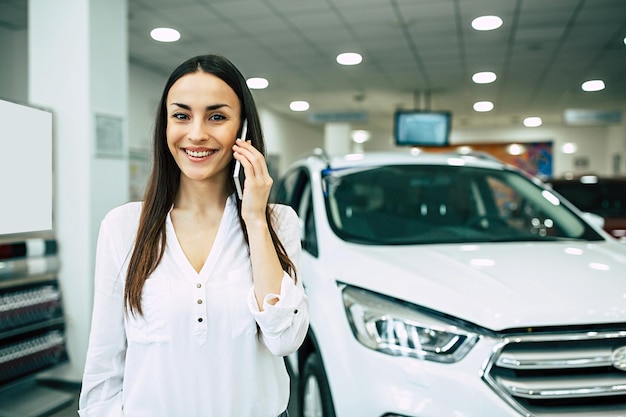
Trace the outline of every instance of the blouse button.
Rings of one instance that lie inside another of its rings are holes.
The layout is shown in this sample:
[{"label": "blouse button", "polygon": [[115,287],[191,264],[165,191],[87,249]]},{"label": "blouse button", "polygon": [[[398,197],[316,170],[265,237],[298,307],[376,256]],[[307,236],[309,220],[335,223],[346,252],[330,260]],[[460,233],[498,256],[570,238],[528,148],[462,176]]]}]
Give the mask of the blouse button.
[{"label": "blouse button", "polygon": [[198,299],[197,302],[198,304],[202,304],[203,301],[200,299]]},{"label": "blouse button", "polygon": [[197,318],[198,322],[203,322],[203,318],[198,318],[198,320]]},{"label": "blouse button", "polygon": [[197,283],[196,286],[197,288],[201,288],[201,283]]},{"label": "blouse button", "polygon": [[292,312],[295,314],[297,314],[298,313],[298,309],[296,309]]}]

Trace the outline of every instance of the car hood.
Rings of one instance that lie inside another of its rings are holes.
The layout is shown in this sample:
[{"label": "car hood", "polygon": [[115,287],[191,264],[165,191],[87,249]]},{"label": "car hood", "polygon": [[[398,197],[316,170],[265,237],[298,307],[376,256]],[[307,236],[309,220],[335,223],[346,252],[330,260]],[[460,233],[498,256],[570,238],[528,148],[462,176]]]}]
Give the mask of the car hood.
[{"label": "car hood", "polygon": [[343,258],[333,261],[334,269],[339,266],[337,280],[407,301],[442,312],[493,330],[542,326],[626,322],[626,251],[612,250],[608,243],[542,242],[538,243],[509,243],[462,245],[394,246],[366,246],[347,244],[347,251],[340,251]]}]

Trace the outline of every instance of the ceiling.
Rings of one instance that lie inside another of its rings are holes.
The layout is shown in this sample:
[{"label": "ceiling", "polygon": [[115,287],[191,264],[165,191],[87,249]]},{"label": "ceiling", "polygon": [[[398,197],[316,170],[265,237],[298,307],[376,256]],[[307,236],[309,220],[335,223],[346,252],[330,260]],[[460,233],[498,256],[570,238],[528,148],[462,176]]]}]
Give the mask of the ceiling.
[{"label": "ceiling", "polygon": [[[567,108],[613,110],[626,110],[626,0],[128,0],[129,62],[166,75],[178,64],[191,56],[210,52],[224,54],[237,65],[246,77],[259,76],[269,79],[269,88],[253,92],[259,105],[308,123],[312,115],[331,112],[366,112],[369,121],[354,124],[377,132],[391,132],[393,112],[400,107],[453,111],[453,126],[520,125],[525,116],[542,116],[546,123],[561,123],[563,110]],[[25,0],[0,0],[0,25],[25,25]],[[482,15],[498,15],[505,21],[501,29],[485,32],[474,31],[470,26],[472,19]],[[159,43],[148,37],[151,29],[165,26],[181,31],[181,39],[174,43]],[[336,54],[347,51],[360,53],[364,59],[360,65],[348,67],[337,65]],[[478,85],[471,81],[472,74],[479,71],[494,71],[498,77],[494,83]],[[607,89],[586,94],[580,87],[582,82],[598,78],[604,80]],[[312,105],[306,113],[292,113],[288,107],[291,100],[307,100]],[[491,100],[496,106],[490,113],[476,113],[472,108],[474,101]]]}]

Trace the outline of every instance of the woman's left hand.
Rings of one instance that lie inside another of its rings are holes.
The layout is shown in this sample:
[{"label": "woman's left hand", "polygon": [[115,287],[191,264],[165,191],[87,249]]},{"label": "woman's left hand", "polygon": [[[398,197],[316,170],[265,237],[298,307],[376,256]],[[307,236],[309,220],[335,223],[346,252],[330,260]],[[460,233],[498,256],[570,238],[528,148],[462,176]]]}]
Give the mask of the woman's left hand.
[{"label": "woman's left hand", "polygon": [[250,142],[237,139],[233,149],[233,157],[240,162],[245,174],[242,203],[242,217],[246,223],[260,220],[265,221],[265,211],[273,181],[269,174],[266,162],[261,152],[254,148]]}]

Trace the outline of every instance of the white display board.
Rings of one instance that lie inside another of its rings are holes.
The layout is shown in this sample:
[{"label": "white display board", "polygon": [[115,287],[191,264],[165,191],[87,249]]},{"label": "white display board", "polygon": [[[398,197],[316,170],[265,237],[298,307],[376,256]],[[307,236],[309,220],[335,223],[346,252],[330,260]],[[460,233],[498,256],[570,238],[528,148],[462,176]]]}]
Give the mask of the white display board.
[{"label": "white display board", "polygon": [[52,112],[6,101],[0,100],[0,235],[44,231],[52,230],[53,183],[52,160]]}]

